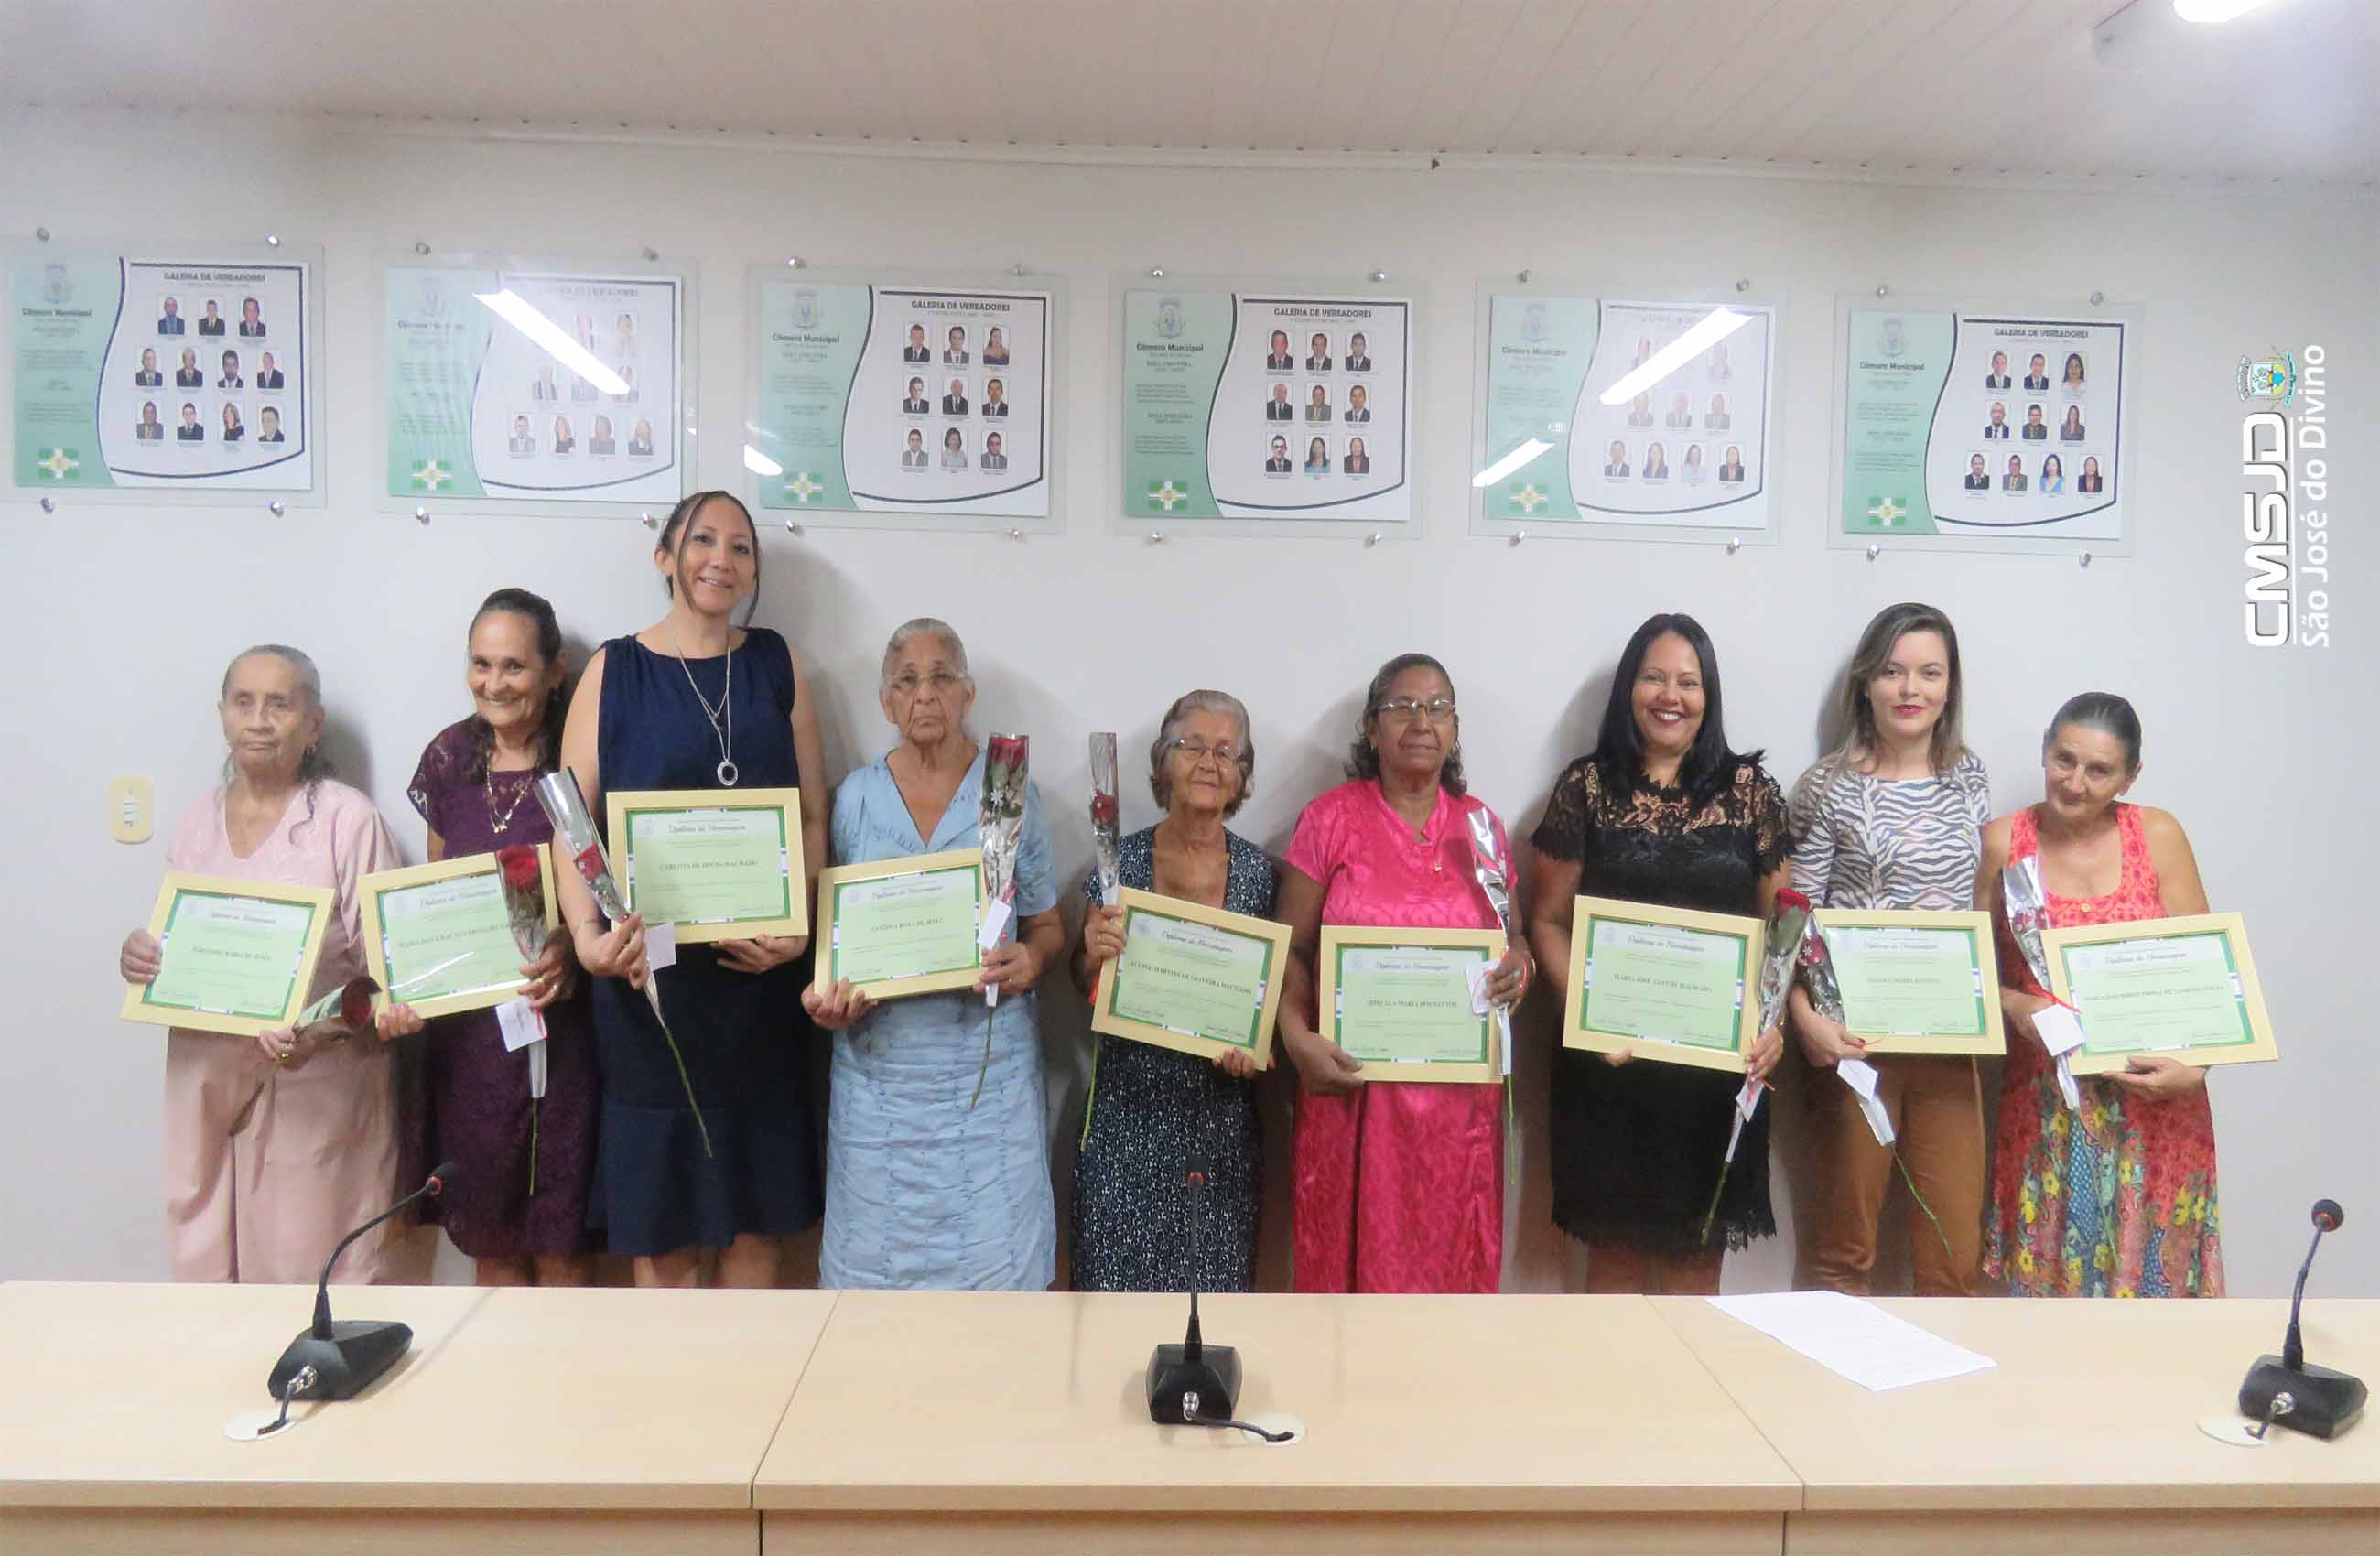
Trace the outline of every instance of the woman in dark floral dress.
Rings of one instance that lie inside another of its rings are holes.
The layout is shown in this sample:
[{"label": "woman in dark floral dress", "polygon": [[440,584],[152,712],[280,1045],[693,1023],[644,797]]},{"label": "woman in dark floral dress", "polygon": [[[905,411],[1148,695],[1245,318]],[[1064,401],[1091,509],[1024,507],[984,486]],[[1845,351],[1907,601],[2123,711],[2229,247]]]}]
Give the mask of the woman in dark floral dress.
[{"label": "woman in dark floral dress", "polygon": [[[1214,1061],[1112,1036],[1100,1037],[1073,1191],[1071,1285],[1080,1291],[1175,1291],[1189,1282],[1189,1170],[1204,1172],[1208,1186],[1198,1191],[1199,1286],[1205,1290],[1252,1291],[1261,1191],[1261,1149],[1251,1064],[1245,1054],[1229,1053]],[[1222,825],[1248,796],[1255,761],[1245,707],[1227,693],[1196,690],[1177,700],[1162,721],[1151,750],[1151,794],[1168,812],[1164,821],[1119,842],[1121,883],[1251,917],[1270,918],[1275,898],[1275,869],[1266,853]],[[1092,995],[1103,965],[1122,952],[1122,909],[1100,906],[1096,876],[1085,884],[1089,904],[1072,965],[1078,988]]]}]

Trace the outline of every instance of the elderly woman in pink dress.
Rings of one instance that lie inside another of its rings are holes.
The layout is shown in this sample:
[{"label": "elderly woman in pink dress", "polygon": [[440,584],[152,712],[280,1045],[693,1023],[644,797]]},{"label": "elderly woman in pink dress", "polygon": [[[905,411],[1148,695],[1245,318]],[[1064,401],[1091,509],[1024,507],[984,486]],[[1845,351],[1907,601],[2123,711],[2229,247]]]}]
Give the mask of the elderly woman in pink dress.
[{"label": "elderly woman in pink dress", "polygon": [[[391,1050],[371,1039],[321,1045],[282,1028],[251,1039],[174,1027],[165,1045],[164,1167],[169,1258],[175,1280],[310,1283],[336,1239],[395,1198],[399,1137]],[[334,780],[320,748],[325,721],[319,671],[303,652],[267,644],[239,654],[225,673],[218,709],[229,753],[226,782],[190,808],[178,823],[166,858],[169,870],[334,890],[337,896],[308,998],[310,1002],[363,972],[358,879],[400,863],[390,833],[365,794]],[[410,1225],[389,1223],[364,1237],[339,1261],[334,1277],[351,1282],[419,1281],[428,1275],[420,1241]],[[144,930],[134,930],[120,949],[120,972],[129,983],[146,983],[160,970],[161,945]]]},{"label": "elderly woman in pink dress", "polygon": [[[1279,1027],[1302,1082],[1293,1147],[1293,1285],[1300,1292],[1496,1292],[1500,1280],[1503,1212],[1501,1088],[1493,1084],[1400,1083],[1368,1076],[1361,1064],[1318,1032],[1316,962],[1321,925],[1497,930],[1500,922],[1475,875],[1470,816],[1486,814],[1509,876],[1511,854],[1502,821],[1464,791],[1454,688],[1441,663],[1412,652],[1389,661],[1369,684],[1349,760],[1350,781],[1316,798],[1302,813],[1280,874],[1277,916],[1293,930]],[[1518,932],[1485,986],[1489,1001],[1508,1005],[1519,1000],[1535,969]]]}]

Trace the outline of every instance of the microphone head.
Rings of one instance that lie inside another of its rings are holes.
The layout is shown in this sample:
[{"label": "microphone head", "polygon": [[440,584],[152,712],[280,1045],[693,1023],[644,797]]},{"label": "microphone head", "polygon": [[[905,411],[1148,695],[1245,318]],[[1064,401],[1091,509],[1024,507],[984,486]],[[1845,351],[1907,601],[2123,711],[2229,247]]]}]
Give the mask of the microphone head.
[{"label": "microphone head", "polygon": [[2325,1232],[2332,1232],[2339,1229],[2344,1220],[2344,1210],[2337,1201],[2329,1198],[2322,1198],[2315,1202],[2312,1210],[2313,1223]]},{"label": "microphone head", "polygon": [[425,1185],[431,1197],[436,1197],[454,1185],[457,1180],[459,1172],[457,1163],[452,1161],[442,1162],[431,1171]]}]

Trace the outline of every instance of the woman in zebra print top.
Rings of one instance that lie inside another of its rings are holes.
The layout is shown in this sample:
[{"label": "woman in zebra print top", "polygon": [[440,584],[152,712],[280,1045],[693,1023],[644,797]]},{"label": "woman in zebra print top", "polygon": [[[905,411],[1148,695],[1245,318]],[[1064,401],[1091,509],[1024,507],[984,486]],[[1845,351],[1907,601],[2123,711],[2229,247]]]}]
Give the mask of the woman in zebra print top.
[{"label": "woman in zebra print top", "polygon": [[[1961,684],[1956,633],[1947,615],[1928,605],[1903,602],[1880,612],[1863,632],[1842,690],[1843,744],[1803,773],[1790,798],[1793,884],[1818,906],[1881,910],[1962,910],[1972,907],[1989,796],[1985,766],[1961,738]],[[1912,1203],[1910,1239],[1918,1295],[1972,1295],[1979,1258],[1985,1181],[1985,1143],[1979,1084],[1973,1059],[1945,1055],[1900,1055],[1873,1059],[1878,1093],[1893,1122],[1900,1161],[1925,1204]],[[1880,1216],[1893,1173],[1894,1148],[1878,1144],[1850,1086],[1819,1076],[1817,1145],[1824,1177],[1812,1267],[1818,1286],[1858,1295],[1868,1293]],[[1799,986],[1791,997],[1791,1024],[1809,1064],[1823,1071],[1866,1052],[1840,1024],[1820,1016]]]}]

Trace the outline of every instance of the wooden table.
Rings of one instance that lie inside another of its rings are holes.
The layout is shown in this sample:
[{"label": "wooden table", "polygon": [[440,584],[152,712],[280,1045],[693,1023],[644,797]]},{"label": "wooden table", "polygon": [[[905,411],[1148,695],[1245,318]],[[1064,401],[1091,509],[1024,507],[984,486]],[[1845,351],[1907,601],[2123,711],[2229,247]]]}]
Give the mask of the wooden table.
[{"label": "wooden table", "polygon": [[1641,1297],[1212,1296],[1203,1303],[1208,1340],[1238,1346],[1247,1374],[1239,1413],[1297,1416],[1310,1436],[1273,1447],[1234,1432],[1158,1427],[1148,1419],[1142,1375],[1153,1343],[1182,1338],[1184,1302],[1174,1296],[844,1293],[756,1479],[764,1556],[1098,1551],[1109,1556],[1163,1551],[1429,1552],[1778,1552],[1784,1513],[1801,1507],[1800,1482]]},{"label": "wooden table", "polygon": [[[1653,1305],[1806,1484],[1804,1508],[1787,1519],[1787,1556],[1937,1556],[2091,1552],[2091,1556],[2380,1553],[2380,1427],[2369,1421],[2330,1443],[2276,1429],[2270,1447],[2226,1447],[2197,1429],[2201,1416],[2235,1408],[2239,1381],[2259,1354],[2278,1351],[2286,1323],[2286,1302],[1888,1300],[1878,1306],[1999,1364],[1990,1371],[1877,1394],[1840,1378],[1696,1299],[1658,1299]],[[2380,1301],[2308,1302],[2303,1331],[2309,1359],[2371,1379],[2380,1375]]]},{"label": "wooden table", "polygon": [[752,1554],[758,1542],[749,1483],[835,1300],[833,1294],[523,1290],[414,1287],[338,1288],[333,1300],[342,1317],[403,1319],[417,1331],[412,1353],[359,1400],[297,1408],[303,1424],[261,1442],[233,1442],[221,1430],[226,1418],[265,1404],[269,1367],[310,1314],[312,1291],[295,1287],[15,1284],[0,1293],[0,1550],[33,1553],[237,1551],[245,1556],[373,1556],[383,1551]]}]

